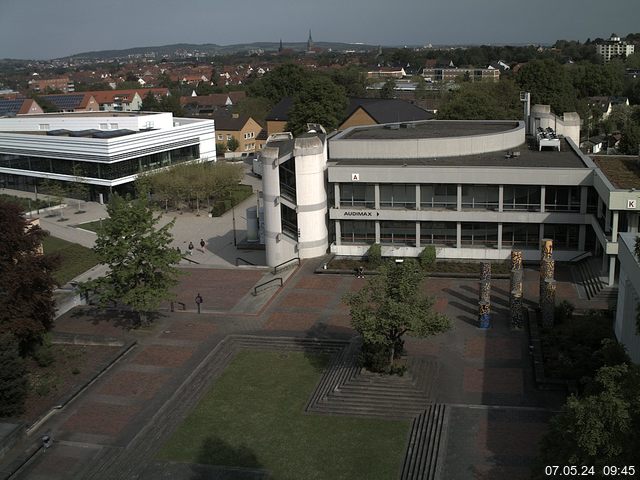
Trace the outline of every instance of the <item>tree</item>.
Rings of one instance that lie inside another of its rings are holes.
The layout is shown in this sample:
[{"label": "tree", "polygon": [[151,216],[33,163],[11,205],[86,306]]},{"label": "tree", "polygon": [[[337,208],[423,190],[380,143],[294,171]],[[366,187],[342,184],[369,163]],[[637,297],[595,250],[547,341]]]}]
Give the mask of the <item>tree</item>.
[{"label": "tree", "polygon": [[379,270],[379,275],[370,276],[366,284],[359,292],[347,294],[343,300],[350,308],[353,328],[363,337],[364,342],[365,362],[372,366],[374,356],[382,354],[386,361],[386,368],[393,370],[393,361],[402,354],[404,344],[403,337],[406,333],[419,337],[425,337],[446,331],[450,328],[450,321],[443,315],[433,311],[433,300],[421,294],[420,287],[424,274],[416,261],[412,259],[405,259],[403,263],[385,264]]},{"label": "tree", "polygon": [[239,145],[239,144],[238,140],[234,137],[233,136],[227,141],[226,145],[228,151],[234,152],[238,149]]},{"label": "tree", "polygon": [[39,342],[44,334],[52,327],[55,310],[55,303],[53,299],[53,290],[56,284],[51,274],[58,263],[58,257],[40,254],[41,243],[47,233],[38,226],[30,226],[22,214],[20,207],[12,203],[0,199],[0,334],[10,334],[14,336],[23,354]]},{"label": "tree", "polygon": [[271,103],[268,99],[261,97],[246,97],[238,102],[235,107],[235,111],[241,116],[245,115],[250,117],[262,125],[264,125],[266,120],[265,120],[273,105]]},{"label": "tree", "polygon": [[24,360],[20,355],[17,339],[12,335],[5,333],[0,335],[0,418],[14,416],[23,412],[24,408],[24,403],[27,393],[27,380]]},{"label": "tree", "polygon": [[380,90],[380,98],[387,99],[393,98],[395,90],[396,84],[395,80],[392,78],[390,78],[386,80],[384,84]]},{"label": "tree", "polygon": [[[557,464],[572,465],[591,465],[601,472],[604,465],[623,465],[636,460],[640,441],[636,432],[640,421],[640,367],[626,364],[602,367],[598,372],[584,397],[570,396],[561,413],[552,419],[549,431],[542,440],[540,455],[538,461],[540,466]],[[543,468],[539,468],[539,475],[535,478],[543,478]]]},{"label": "tree", "polygon": [[498,82],[471,82],[462,84],[458,90],[451,92],[447,100],[438,111],[438,119],[471,120],[494,120],[521,119],[523,115],[522,109],[519,99],[519,89],[512,81],[502,80]]},{"label": "tree", "polygon": [[82,213],[81,206],[82,202],[87,200],[89,192],[89,188],[86,182],[85,184],[84,172],[81,166],[76,163],[73,167],[73,171],[74,179],[70,187],[70,191],[73,196],[77,199],[77,213]]},{"label": "tree", "polygon": [[294,98],[286,129],[297,135],[306,131],[306,123],[319,123],[328,130],[336,129],[343,119],[348,102],[344,89],[336,85],[329,79],[325,77],[317,76],[306,82]]},{"label": "tree", "polygon": [[355,66],[352,65],[347,67],[334,70],[331,74],[332,81],[345,89],[345,92],[348,97],[366,97],[366,73]]},{"label": "tree", "polygon": [[141,111],[159,111],[160,105],[155,95],[150,91],[142,98],[141,108],[140,106]]},{"label": "tree", "polygon": [[282,65],[267,73],[261,78],[253,82],[249,87],[247,93],[253,97],[262,97],[267,99],[273,104],[278,103],[282,98],[295,95],[313,74],[299,65],[289,64]]},{"label": "tree", "polygon": [[566,112],[575,111],[576,93],[568,73],[564,66],[554,60],[545,59],[547,60],[534,60],[529,62],[522,67],[516,76],[517,81],[522,89],[531,93],[532,104],[548,104],[555,113],[560,115]]},{"label": "tree", "polygon": [[640,139],[640,125],[629,123],[622,129],[622,137],[619,148],[621,153],[628,155],[636,155],[639,153]]},{"label": "tree", "polygon": [[94,249],[101,263],[105,264],[110,268],[106,276],[90,281],[83,285],[84,290],[95,290],[102,306],[112,302],[127,305],[137,314],[139,323],[148,324],[150,313],[156,310],[161,302],[172,297],[170,289],[177,284],[178,269],[174,266],[180,261],[180,253],[170,246],[172,239],[170,230],[173,226],[173,221],[161,228],[156,227],[160,217],[155,217],[148,206],[146,195],[133,200],[126,199],[114,194],[107,208],[109,218],[104,221],[98,235]]}]

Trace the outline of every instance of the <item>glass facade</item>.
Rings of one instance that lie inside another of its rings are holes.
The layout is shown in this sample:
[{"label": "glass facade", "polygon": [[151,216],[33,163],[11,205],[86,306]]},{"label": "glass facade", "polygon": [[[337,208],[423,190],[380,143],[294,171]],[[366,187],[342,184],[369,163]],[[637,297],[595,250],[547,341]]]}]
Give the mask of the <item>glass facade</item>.
[{"label": "glass facade", "polygon": [[420,240],[421,244],[428,244],[451,247],[455,247],[457,243],[457,226],[456,222],[420,222]]},{"label": "glass facade", "polygon": [[555,249],[560,249],[577,250],[578,246],[579,225],[559,224],[544,224],[544,237],[547,238],[553,239]]},{"label": "glass facade", "polygon": [[290,160],[280,165],[279,170],[280,193],[283,197],[295,202],[297,201],[296,190],[296,177],[295,158],[291,158]]},{"label": "glass facade", "polygon": [[384,245],[395,245],[416,246],[416,226],[415,222],[399,221],[380,221],[380,243]]},{"label": "glass facade", "polygon": [[502,229],[502,248],[509,248],[513,247],[522,248],[537,248],[539,244],[539,224],[528,224],[522,223],[512,224],[504,223]]},{"label": "glass facade", "polygon": [[364,184],[355,183],[351,184],[340,184],[340,203],[341,207],[356,207],[375,208],[375,186],[372,184]]},{"label": "glass facade", "polygon": [[281,212],[282,232],[286,235],[296,240],[298,239],[298,234],[297,213],[292,209],[281,203]]},{"label": "glass facade", "polygon": [[375,243],[375,221],[354,221],[344,220],[340,222],[341,230],[341,242],[344,244],[371,244]]},{"label": "glass facade", "polygon": [[416,208],[416,184],[380,184],[380,204],[381,208],[391,208],[414,209]]},{"label": "glass facade", "polygon": [[457,185],[453,184],[438,184],[436,185],[421,185],[421,203],[420,201],[421,208],[426,209],[432,208],[437,209],[445,209],[456,210],[457,206]]},{"label": "glass facade", "polygon": [[540,199],[541,197],[541,188],[538,186],[505,185],[503,191],[503,209],[506,211],[540,211],[541,207]]},{"label": "glass facade", "polygon": [[565,187],[547,186],[545,193],[545,211],[552,211],[575,212],[580,212],[580,187]]},{"label": "glass facade", "polygon": [[462,185],[462,209],[498,210],[499,202],[499,190],[498,186],[474,185]]},{"label": "glass facade", "polygon": [[480,247],[497,248],[498,240],[498,224],[484,223],[461,223],[462,232],[461,239],[462,247]]},{"label": "glass facade", "polygon": [[82,176],[89,178],[113,180],[132,175],[144,171],[185,162],[199,158],[199,145],[189,146],[112,163],[91,162],[74,160],[66,160],[53,158],[17,155],[0,153],[0,167],[17,169],[41,172],[45,174],[55,174],[74,175],[74,168],[82,172]]}]

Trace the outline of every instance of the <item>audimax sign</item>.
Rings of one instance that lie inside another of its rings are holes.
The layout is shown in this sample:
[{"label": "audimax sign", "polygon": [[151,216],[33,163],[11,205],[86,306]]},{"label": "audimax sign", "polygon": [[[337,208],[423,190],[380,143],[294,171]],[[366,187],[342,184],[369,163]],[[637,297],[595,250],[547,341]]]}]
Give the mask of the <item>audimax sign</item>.
[{"label": "audimax sign", "polygon": [[344,211],[343,213],[343,217],[376,217],[380,215],[380,212],[364,211],[354,210],[356,211]]}]

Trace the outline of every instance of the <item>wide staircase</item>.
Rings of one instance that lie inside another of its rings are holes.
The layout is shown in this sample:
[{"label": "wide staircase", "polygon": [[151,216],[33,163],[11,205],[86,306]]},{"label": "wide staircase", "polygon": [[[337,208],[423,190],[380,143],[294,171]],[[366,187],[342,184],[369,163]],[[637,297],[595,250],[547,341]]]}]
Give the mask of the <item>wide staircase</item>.
[{"label": "wide staircase", "polygon": [[438,478],[437,461],[440,454],[441,444],[441,438],[443,434],[443,426],[446,420],[446,406],[441,404],[433,404],[414,418],[408,447],[406,452],[401,475],[401,480],[430,480]]},{"label": "wide staircase", "polygon": [[603,300],[611,305],[615,305],[618,289],[617,287],[608,287],[601,277],[597,274],[598,268],[596,264],[598,260],[590,257],[586,257],[581,259],[572,265],[572,269],[574,278],[582,287],[586,295],[588,300]]}]

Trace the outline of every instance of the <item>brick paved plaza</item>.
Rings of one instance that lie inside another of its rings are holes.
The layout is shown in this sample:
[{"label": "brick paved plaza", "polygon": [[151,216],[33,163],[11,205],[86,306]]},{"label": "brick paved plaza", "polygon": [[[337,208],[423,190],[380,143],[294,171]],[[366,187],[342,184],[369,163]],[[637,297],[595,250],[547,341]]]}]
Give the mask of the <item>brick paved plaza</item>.
[{"label": "brick paved plaza", "polygon": [[[128,452],[139,452],[140,472],[153,463],[163,437],[145,437],[145,427],[164,421],[155,414],[172,415],[172,397],[190,387],[191,375],[204,363],[228,334],[347,339],[353,336],[347,308],[341,301],[344,294],[361,288],[365,281],[350,275],[320,275],[312,273],[319,261],[307,261],[287,279],[284,288],[271,290],[258,308],[249,314],[237,311],[264,274],[263,270],[191,268],[181,279],[181,285],[176,290],[181,301],[190,301],[194,291],[204,296],[203,313],[163,310],[151,328],[130,331],[126,316],[103,313],[97,315],[90,308],[72,311],[58,320],[56,330],[63,332],[102,335],[137,340],[137,346],[85,391],[80,397],[51,418],[44,426],[57,440],[53,448],[36,458],[20,478],[56,480],[67,478],[92,478],[93,473]],[[438,366],[432,379],[434,402],[449,405],[448,422],[442,439],[441,478],[524,479],[551,411],[561,405],[563,397],[534,389],[526,331],[510,331],[507,320],[508,280],[495,280],[492,299],[495,305],[492,328],[486,331],[476,328],[478,288],[476,280],[432,278],[425,283],[425,292],[435,297],[435,308],[452,318],[454,328],[445,334],[425,340],[408,338],[405,346],[409,356],[427,359]],[[525,290],[535,303],[536,272],[527,271]],[[557,290],[576,295],[575,288],[567,283]]]}]

